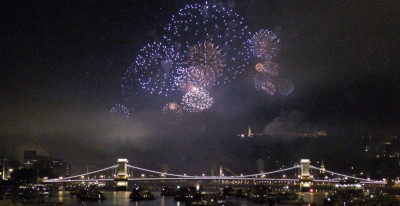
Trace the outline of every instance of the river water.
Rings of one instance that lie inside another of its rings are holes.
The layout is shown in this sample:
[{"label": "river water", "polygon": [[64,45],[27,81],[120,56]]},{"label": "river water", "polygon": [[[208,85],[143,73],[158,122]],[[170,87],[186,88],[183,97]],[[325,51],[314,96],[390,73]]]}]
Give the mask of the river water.
[{"label": "river water", "polygon": [[[70,192],[62,192],[60,191],[51,197],[50,201],[62,203],[63,206],[91,205],[108,206],[156,206],[185,206],[185,202],[175,201],[172,196],[162,197],[159,192],[153,192],[156,198],[155,200],[141,201],[130,201],[129,196],[130,192],[125,192],[121,191],[115,192],[105,192],[106,197],[107,199],[102,201],[86,202],[80,202],[74,197],[68,194]],[[314,194],[306,193],[302,194],[303,199],[307,202],[313,203],[316,205],[321,205],[325,195],[324,193],[312,193]],[[241,206],[260,206],[265,204],[256,203],[250,202],[245,199],[228,196],[227,200]]]}]

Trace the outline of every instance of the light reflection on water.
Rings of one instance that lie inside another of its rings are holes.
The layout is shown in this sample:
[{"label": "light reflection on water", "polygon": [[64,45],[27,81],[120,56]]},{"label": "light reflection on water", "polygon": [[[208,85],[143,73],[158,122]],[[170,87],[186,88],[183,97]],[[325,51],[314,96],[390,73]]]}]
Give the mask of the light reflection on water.
[{"label": "light reflection on water", "polygon": [[[92,205],[97,206],[109,206],[113,205],[120,206],[185,206],[185,202],[174,201],[173,197],[162,197],[159,192],[153,192],[156,198],[155,200],[143,201],[130,201],[129,196],[130,192],[119,191],[117,192],[105,192],[106,197],[107,199],[103,201],[85,202],[80,202],[74,197],[69,195],[69,192],[59,192],[54,195],[51,199],[51,201],[58,202],[62,203],[63,206]],[[244,199],[233,197],[228,197],[228,200],[238,205],[245,206],[255,206],[266,205],[249,202]],[[322,194],[306,194],[302,194],[304,200],[313,201],[311,202],[319,204],[326,195]]]},{"label": "light reflection on water", "polygon": [[130,201],[129,196],[130,192],[119,191],[117,192],[105,192],[106,197],[107,199],[103,201],[80,202],[74,197],[70,196],[68,192],[60,192],[51,198],[51,201],[60,202],[63,206],[90,205],[109,206],[113,205],[124,206],[177,206],[183,205],[178,202],[174,201],[173,197],[161,197],[159,192],[155,192],[156,199],[147,201]]}]

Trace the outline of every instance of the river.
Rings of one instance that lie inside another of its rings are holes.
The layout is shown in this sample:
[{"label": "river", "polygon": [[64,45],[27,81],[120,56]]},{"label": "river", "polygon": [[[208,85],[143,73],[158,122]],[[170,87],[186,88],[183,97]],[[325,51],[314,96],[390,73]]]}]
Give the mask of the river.
[{"label": "river", "polygon": [[[175,201],[172,196],[164,197],[160,196],[160,192],[153,192],[156,198],[155,200],[141,201],[130,201],[129,196],[130,192],[105,192],[106,197],[107,199],[103,201],[87,202],[79,202],[76,198],[72,196],[67,192],[62,192],[60,191],[51,197],[50,201],[59,202],[64,206],[90,205],[109,206],[134,206],[185,206],[185,202]],[[321,205],[323,200],[325,196],[325,193],[312,193],[314,194],[306,193],[302,194],[304,201],[314,203],[317,205]],[[241,206],[255,206],[266,205],[262,204],[250,202],[245,199],[228,196],[227,200]]]}]

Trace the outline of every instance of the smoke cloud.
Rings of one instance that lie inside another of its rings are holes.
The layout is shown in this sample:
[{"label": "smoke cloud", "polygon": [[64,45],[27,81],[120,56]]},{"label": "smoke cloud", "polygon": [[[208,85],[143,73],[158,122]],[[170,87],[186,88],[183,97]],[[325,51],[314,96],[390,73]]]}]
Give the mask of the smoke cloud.
[{"label": "smoke cloud", "polygon": [[286,113],[282,113],[277,117],[267,124],[263,132],[266,135],[274,136],[285,135],[295,132],[297,132],[303,125],[303,114],[295,110],[288,114]]}]

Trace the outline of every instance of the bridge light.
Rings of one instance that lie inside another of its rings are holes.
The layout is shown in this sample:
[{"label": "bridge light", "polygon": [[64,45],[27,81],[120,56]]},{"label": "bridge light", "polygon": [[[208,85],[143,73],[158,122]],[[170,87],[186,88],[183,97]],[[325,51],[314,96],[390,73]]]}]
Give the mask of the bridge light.
[{"label": "bridge light", "polygon": [[141,177],[145,177],[145,174],[141,174]]},{"label": "bridge light", "polygon": [[203,172],[202,176],[204,177],[205,175]]}]

